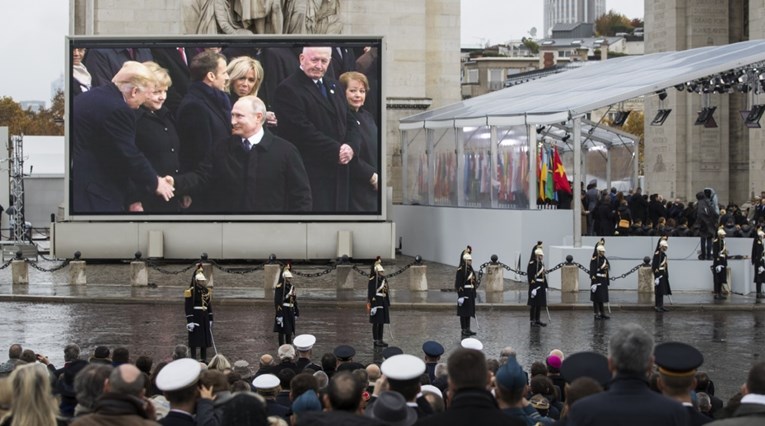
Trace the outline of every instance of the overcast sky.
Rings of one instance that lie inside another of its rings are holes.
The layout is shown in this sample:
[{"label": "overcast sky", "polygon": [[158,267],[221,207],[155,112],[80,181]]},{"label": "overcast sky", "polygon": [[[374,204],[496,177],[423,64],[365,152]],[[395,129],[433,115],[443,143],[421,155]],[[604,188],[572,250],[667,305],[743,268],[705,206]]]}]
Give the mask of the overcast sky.
[{"label": "overcast sky", "polygon": [[[30,100],[50,101],[51,82],[59,77],[64,67],[64,36],[68,33],[69,13],[69,0],[37,0],[5,1],[1,4],[3,24],[0,28],[0,55],[5,59],[0,82],[0,97],[9,96],[17,101]],[[526,36],[533,26],[541,37],[543,27],[542,0],[462,0],[461,34],[462,44],[497,43]],[[607,10],[613,9],[631,18],[643,17],[643,0],[607,0]],[[353,0],[343,0],[349,4]]]}]

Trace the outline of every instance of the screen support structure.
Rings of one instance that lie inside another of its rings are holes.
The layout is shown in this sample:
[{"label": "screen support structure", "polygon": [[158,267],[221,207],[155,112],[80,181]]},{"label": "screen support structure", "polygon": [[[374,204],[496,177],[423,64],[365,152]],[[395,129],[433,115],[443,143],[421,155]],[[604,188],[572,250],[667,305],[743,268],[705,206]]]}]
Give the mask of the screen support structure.
[{"label": "screen support structure", "polygon": [[572,188],[574,195],[573,199],[574,203],[573,213],[574,217],[573,224],[573,239],[575,248],[580,248],[582,244],[582,232],[581,219],[582,205],[581,198],[578,193],[579,189],[579,182],[583,181],[582,174],[582,169],[581,160],[582,156],[581,135],[581,117],[577,117],[573,119],[573,134],[574,156],[574,188]]},{"label": "screen support structure", "polygon": [[22,243],[24,240],[25,227],[24,210],[24,185],[23,164],[24,160],[23,151],[23,135],[14,135],[11,137],[12,143],[11,176],[11,195],[13,198],[13,204],[12,206],[14,210],[12,216],[14,222],[11,230],[13,239],[16,243]]}]

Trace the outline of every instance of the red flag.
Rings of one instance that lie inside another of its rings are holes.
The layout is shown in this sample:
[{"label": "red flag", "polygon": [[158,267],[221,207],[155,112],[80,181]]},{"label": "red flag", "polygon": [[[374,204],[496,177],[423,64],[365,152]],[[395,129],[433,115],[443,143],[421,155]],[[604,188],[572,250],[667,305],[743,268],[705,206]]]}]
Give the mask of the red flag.
[{"label": "red flag", "polygon": [[554,172],[553,177],[554,189],[557,191],[562,190],[572,195],[572,190],[567,177],[565,169],[562,163],[556,146],[554,150],[553,167]]}]

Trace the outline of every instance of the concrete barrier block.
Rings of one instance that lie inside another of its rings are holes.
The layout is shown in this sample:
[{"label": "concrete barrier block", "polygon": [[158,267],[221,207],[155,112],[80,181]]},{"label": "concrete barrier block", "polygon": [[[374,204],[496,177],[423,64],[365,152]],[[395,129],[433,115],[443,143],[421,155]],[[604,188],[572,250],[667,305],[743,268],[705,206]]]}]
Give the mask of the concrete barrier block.
[{"label": "concrete barrier block", "polygon": [[130,268],[131,286],[148,286],[148,272],[145,261],[131,261]]},{"label": "concrete barrier block", "polygon": [[579,268],[575,265],[564,265],[561,269],[561,292],[566,293],[574,293],[578,292],[579,288]]},{"label": "concrete barrier block", "polygon": [[266,296],[272,292],[278,282],[281,269],[281,266],[278,264],[266,264],[264,267],[264,289]]},{"label": "concrete barrier block", "polygon": [[503,268],[499,265],[491,264],[487,266],[485,279],[486,283],[484,288],[486,292],[501,292],[505,289],[503,287],[504,281]]},{"label": "concrete barrier block", "polygon": [[411,291],[428,291],[427,272],[427,265],[414,265],[410,267],[409,280],[410,278],[409,287]]},{"label": "concrete barrier block", "polygon": [[654,281],[653,272],[651,268],[652,267],[642,266],[638,269],[638,293],[653,294],[654,292]]},{"label": "concrete barrier block", "polygon": [[336,269],[336,286],[337,290],[353,290],[355,281],[354,279],[356,274],[353,270],[351,265],[338,265]]},{"label": "concrete barrier block", "polygon": [[86,274],[86,262],[79,260],[73,260],[69,262],[69,285],[84,285],[87,283]]},{"label": "concrete barrier block", "polygon": [[12,282],[13,285],[22,284],[29,284],[28,263],[24,259],[20,260],[11,260]]}]

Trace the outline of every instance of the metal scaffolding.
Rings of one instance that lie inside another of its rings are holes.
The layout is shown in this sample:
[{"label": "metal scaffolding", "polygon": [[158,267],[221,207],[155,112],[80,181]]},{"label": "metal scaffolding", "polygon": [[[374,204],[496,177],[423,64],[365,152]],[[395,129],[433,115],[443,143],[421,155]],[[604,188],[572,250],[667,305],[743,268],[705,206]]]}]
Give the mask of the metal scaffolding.
[{"label": "metal scaffolding", "polygon": [[11,238],[18,244],[23,243],[25,239],[24,198],[24,173],[23,165],[24,161],[23,148],[23,135],[14,135],[11,137],[12,147],[12,151],[10,165],[10,173],[11,183],[10,193],[12,200],[13,213],[10,216],[12,221]]}]

